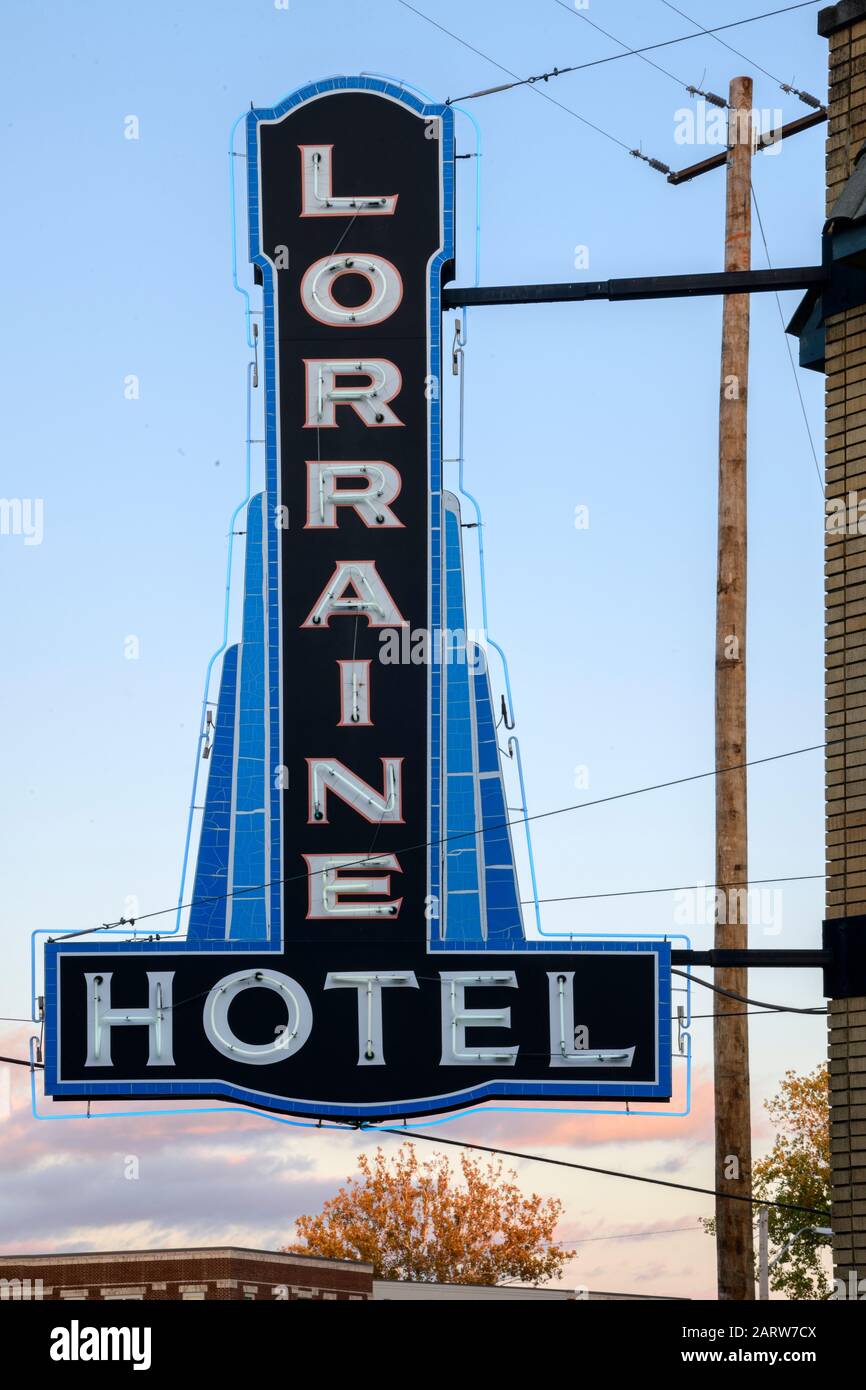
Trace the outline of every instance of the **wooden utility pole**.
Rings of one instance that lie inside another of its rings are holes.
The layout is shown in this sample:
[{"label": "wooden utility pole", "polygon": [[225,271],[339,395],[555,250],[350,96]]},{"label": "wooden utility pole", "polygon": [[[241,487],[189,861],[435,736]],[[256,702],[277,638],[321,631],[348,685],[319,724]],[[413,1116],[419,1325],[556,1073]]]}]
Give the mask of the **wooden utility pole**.
[{"label": "wooden utility pole", "polygon": [[[747,893],[748,889],[746,735],[747,461],[747,417],[750,298],[747,294],[724,296],[721,366],[719,451],[717,618],[715,676],[715,738],[716,768],[738,768],[716,776],[716,852],[717,918],[713,942],[717,948],[745,948],[748,944]],[[748,1027],[742,1002],[717,994],[714,998],[715,1181],[718,1192],[751,1196],[751,1143]],[[752,79],[740,77],[731,80],[726,188],[725,271],[750,269]],[[718,1196],[715,1211],[719,1299],[728,1300],[755,1299],[751,1203]],[[714,981],[720,988],[747,995],[746,968],[716,968]]]}]

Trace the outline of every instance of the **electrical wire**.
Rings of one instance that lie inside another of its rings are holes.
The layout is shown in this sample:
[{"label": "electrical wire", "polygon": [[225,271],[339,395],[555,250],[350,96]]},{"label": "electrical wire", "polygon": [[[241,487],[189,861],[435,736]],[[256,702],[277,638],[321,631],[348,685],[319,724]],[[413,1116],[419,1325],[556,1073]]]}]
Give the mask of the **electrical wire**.
[{"label": "electrical wire", "polygon": [[[726,889],[772,883],[820,880],[827,878],[824,872],[807,875],[781,876],[723,884],[713,883],[699,883],[675,886],[599,893],[568,895],[538,899],[539,903],[547,904],[637,896],[707,889]],[[521,900],[522,905],[531,904],[535,899]]]},{"label": "electrical wire", "polygon": [[[503,821],[491,826],[461,832],[433,841],[425,841],[400,849],[400,855],[469,838],[475,838],[483,833],[525,823],[615,802],[651,792],[692,783],[746,768],[774,762],[825,748],[848,741],[844,736],[822,743],[807,746],[725,767],[649,785],[624,792]],[[306,880],[327,870],[316,870],[290,875],[219,894],[193,899],[181,905],[181,909],[220,901],[254,892],[276,885]],[[178,911],[178,906],[142,913],[130,919],[123,918],[104,923],[99,927],[84,928],[52,935],[51,940],[67,939],[123,926],[133,926],[137,923]],[[355,866],[367,865],[367,856],[355,860]],[[344,868],[353,867],[347,863]]]},{"label": "electrical wire", "polygon": [[[775,290],[774,295],[781,324],[788,357],[813,460],[820,492],[823,500],[824,492],[824,484],[813,437],[794,359],[790,336],[787,330],[779,292]],[[753,184],[750,179],[752,200],[755,211],[768,268],[773,269],[764,227]]]},{"label": "electrical wire", "polygon": [[[548,81],[548,77],[561,75],[558,71],[542,75],[538,78],[520,79],[517,73],[503,65],[483,51],[475,47],[462,38],[404,0],[398,0],[399,4],[408,9],[451,38],[515,80],[511,83],[490,90],[494,91],[507,90],[517,86],[528,85],[540,95],[565,112],[629,153],[631,148],[627,143],[583,116],[572,108],[565,105],[533,85],[540,80]],[[449,98],[446,104],[450,105],[468,98]],[[470,98],[474,96],[479,94],[470,94]]]},{"label": "electrical wire", "polygon": [[[23,1066],[33,1069],[44,1069],[44,1064],[26,1059],[4,1056],[0,1055],[0,1063]],[[199,993],[186,999],[164,1006],[164,1012],[173,1012],[186,1004],[193,1003],[209,994],[211,990],[204,990]],[[691,1015],[688,1021],[689,1025],[696,1019],[707,1019],[719,1017],[731,1017],[746,1016],[746,1014],[726,1014]],[[767,1011],[747,1011],[748,1015],[764,1012],[776,1017],[780,1011],[775,1008]],[[547,1058],[548,1054],[540,1054],[525,1053],[524,1056],[535,1058]],[[676,1024],[680,1020],[675,1016],[670,1020]],[[815,1013],[828,1011],[814,1010]],[[33,1022],[33,1020],[23,1020],[27,1022]],[[251,976],[250,981],[255,977]]]},{"label": "electrical wire", "polygon": [[[765,1198],[759,1199],[743,1194],[737,1194],[629,1173],[557,1159],[549,1156],[515,1151],[406,1130],[360,1124],[354,1127],[363,1131],[392,1134],[403,1139],[424,1140],[452,1147],[465,1148],[524,1161],[530,1161],[684,1191],[749,1202],[754,1205],[769,1206],[824,1216],[830,1213],[797,1204],[780,1202]],[[0,1056],[0,1061],[35,1069],[44,1069],[44,1064]],[[587,1243],[591,1240],[633,1238],[629,1235],[591,1238],[582,1243]],[[674,1232],[646,1232],[633,1235],[669,1234]]]},{"label": "electrical wire", "polygon": [[713,30],[704,29],[700,23],[668,0],[660,0],[666,7],[687,20],[702,34],[713,38],[719,44],[743,60],[779,86],[782,91],[797,97],[806,105],[814,109],[821,109],[821,102],[810,93],[797,89],[790,83],[785,82],[758,63],[716,35]]},{"label": "electrical wire", "polygon": [[[673,966],[670,973],[686,979],[692,983],[700,985],[715,993],[742,1003],[775,1012],[811,1015],[827,1013],[826,1008],[815,1007],[807,1008],[792,1006],[784,1006],[757,1000],[724,988],[709,981]],[[723,1012],[720,1016],[726,1017],[731,1016]]]},{"label": "electrical wire", "polygon": [[[694,33],[631,50],[627,53],[616,54],[579,64],[561,68],[555,68],[546,73],[522,79],[494,88],[469,93],[457,98],[449,99],[449,104],[453,101],[464,101],[525,85],[531,85],[543,80],[585,70],[695,39],[704,35],[710,35],[769,18],[785,14],[823,2],[823,0],[801,0],[798,3],[710,28]],[[405,0],[397,2],[482,57],[487,58],[486,54],[482,53]],[[566,9],[564,0],[556,0]]]},{"label": "electrical wire", "polygon": [[[800,1211],[826,1217],[829,1212],[796,1204],[713,1189],[588,1165],[537,1154],[522,1152],[403,1129],[370,1125],[362,1123],[351,1127],[364,1132],[387,1133],[402,1139],[422,1140],[450,1147],[457,1147],[522,1161],[528,1161],[683,1191],[747,1202],[759,1206],[770,1206],[786,1210]],[[44,1064],[22,1059],[0,1057],[0,1062],[25,1066],[32,1070],[44,1069]],[[641,1235],[668,1234],[672,1232],[636,1233],[620,1236],[589,1238],[583,1244],[593,1240],[631,1238]]]},{"label": "electrical wire", "polygon": [[597,23],[588,17],[587,13],[562,5],[570,15],[587,23],[594,29],[613,41],[627,52],[622,56],[637,56],[643,62],[672,80],[679,87],[689,91],[689,85],[670,71],[654,61],[638,50],[634,49]]},{"label": "electrical wire", "polygon": [[829,1216],[828,1212],[797,1204],[781,1202],[766,1198],[756,1198],[749,1195],[679,1183],[673,1181],[582,1164],[545,1155],[514,1151],[507,1149],[407,1130],[363,1124],[355,1127],[363,1131],[391,1134],[403,1139],[422,1140],[443,1145],[469,1149],[524,1161],[529,1161],[664,1187],[745,1202],[758,1206],[769,1206],[790,1210],[801,1211],[820,1216]]},{"label": "electrical wire", "polygon": [[691,16],[667,0],[661,0],[662,4],[695,26],[699,33],[713,38],[716,42],[730,51],[769,78],[779,86],[783,85],[780,79],[756,62],[724,40],[719,38],[713,30],[707,30]]},{"label": "electrical wire", "polygon": [[[782,1012],[777,1008],[768,1008],[705,1014],[690,1014],[688,1020],[689,1027],[693,1021],[722,1018],[762,1016],[769,1017],[777,1016]],[[818,1008],[808,1011],[816,1015],[827,1015],[829,1011],[825,1008],[823,1009]],[[678,1022],[678,1017],[672,1017],[671,1022]],[[695,983],[702,983],[695,977]]]},{"label": "electrical wire", "polygon": [[[763,1009],[755,1009],[733,1012],[697,1014],[691,1013],[688,1019],[688,1025],[697,1020],[708,1020],[722,1017],[726,1018],[746,1016],[754,1016],[775,1017],[786,1011],[775,1007]],[[173,1012],[184,1006],[205,997],[210,993],[210,989],[204,989],[196,994],[164,1006],[164,1012]],[[4,1057],[0,1057],[0,1061],[23,1065],[30,1065],[26,1060]],[[809,1011],[815,1014],[827,1014],[827,1009],[816,1009]],[[15,1021],[31,1024],[39,1020],[23,1019]],[[670,1021],[674,1023],[680,1022],[678,1015],[672,1015]],[[255,976],[249,976],[251,982]]]},{"label": "electrical wire", "polygon": [[553,1245],[575,1245],[580,1246],[590,1243],[638,1238],[645,1238],[655,1236],[660,1236],[684,1232],[703,1231],[703,1227],[699,1225],[659,1230],[650,1230],[642,1232],[615,1234],[603,1236],[567,1239],[549,1242]]}]

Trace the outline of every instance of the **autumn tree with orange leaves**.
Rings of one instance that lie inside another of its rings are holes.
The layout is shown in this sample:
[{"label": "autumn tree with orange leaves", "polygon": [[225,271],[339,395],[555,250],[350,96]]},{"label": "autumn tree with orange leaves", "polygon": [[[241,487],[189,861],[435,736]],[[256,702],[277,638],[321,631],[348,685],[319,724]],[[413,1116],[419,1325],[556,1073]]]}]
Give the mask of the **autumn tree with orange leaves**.
[{"label": "autumn tree with orange leaves", "polygon": [[381,1149],[359,1158],[360,1176],[352,1176],[317,1216],[301,1216],[296,1223],[299,1240],[283,1248],[288,1252],[371,1262],[376,1279],[491,1285],[514,1281],[537,1285],[556,1277],[575,1252],[553,1244],[553,1234],[562,1209],[559,1199],[524,1194],[516,1184],[513,1170],[504,1170],[500,1160],[483,1163],[464,1153],[459,1160],[463,1180],[456,1179],[448,1158],[440,1153],[422,1162],[409,1142],[389,1161]]}]

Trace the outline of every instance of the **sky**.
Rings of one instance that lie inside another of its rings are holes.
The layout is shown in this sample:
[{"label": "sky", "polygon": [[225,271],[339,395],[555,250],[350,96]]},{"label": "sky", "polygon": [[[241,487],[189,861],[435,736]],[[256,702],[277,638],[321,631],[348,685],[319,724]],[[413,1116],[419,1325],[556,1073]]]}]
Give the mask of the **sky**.
[{"label": "sky", "polygon": [[[244,303],[232,286],[228,137],[234,118],[320,76],[367,71],[396,76],[440,100],[562,67],[693,33],[697,38],[649,54],[664,72],[633,56],[463,104],[480,127],[480,159],[459,162],[457,283],[475,280],[475,176],[480,171],[480,284],[716,271],[723,267],[724,175],[720,170],[675,188],[630,149],[680,168],[718,152],[686,84],[725,95],[731,77],[752,74],[765,127],[808,111],[779,81],[826,96],[826,42],[816,34],[817,4],[724,32],[743,57],[696,31],[775,8],[755,0],[682,0],[595,0],[580,10],[566,0],[420,0],[416,7],[393,0],[158,0],[146,6],[30,0],[5,16],[0,136],[12,211],[1,232],[5,333],[0,341],[1,496],[20,500],[25,523],[0,533],[3,789],[0,811],[0,1053],[24,1056],[28,1038],[31,932],[81,929],[176,902],[205,665],[221,639],[228,519],[244,493]],[[717,438],[721,300],[480,308],[469,312],[466,357],[466,485],[482,502],[490,633],[507,651],[531,814],[712,769]],[[42,1101],[32,1117],[25,1070],[0,1067],[0,1248],[9,1252],[238,1242],[273,1249],[351,1173],[363,1142],[231,1113],[78,1120]],[[821,377],[792,367],[783,327],[800,296],[752,297],[749,447],[749,755],[754,759],[822,743],[822,492],[809,434],[822,460]],[[518,1162],[521,1183],[564,1202],[560,1239],[579,1246],[564,1283],[638,1293],[714,1296],[714,1244],[697,1226],[711,1198]],[[713,882],[712,778],[539,821],[532,837],[541,898],[557,898]],[[692,1106],[688,1117],[474,1114],[450,1122],[446,1134],[702,1186],[712,1186],[711,1020],[694,1020]],[[751,878],[823,873],[823,771],[820,751],[753,768],[748,786]],[[820,261],[824,134],[817,128],[754,159],[754,266],[809,265]],[[710,918],[671,892],[544,904],[545,932],[689,934],[695,946],[711,944]],[[824,1058],[824,1019],[779,1013],[751,1019],[755,1154],[773,1143],[763,1106],[788,1068],[809,1072]],[[824,888],[815,880],[770,884],[750,936],[754,945],[818,945]],[[761,970],[750,977],[757,998],[804,1007],[822,1004],[817,972]],[[457,454],[454,389],[445,398],[446,457]],[[459,151],[476,151],[473,123],[458,116]],[[696,987],[692,1012],[712,1013],[712,995]]]}]

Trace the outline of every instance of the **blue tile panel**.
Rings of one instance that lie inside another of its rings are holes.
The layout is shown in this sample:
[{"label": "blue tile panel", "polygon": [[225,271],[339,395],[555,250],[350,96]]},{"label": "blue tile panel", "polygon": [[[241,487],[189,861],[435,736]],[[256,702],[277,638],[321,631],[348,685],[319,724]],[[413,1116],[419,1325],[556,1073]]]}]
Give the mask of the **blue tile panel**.
[{"label": "blue tile panel", "polygon": [[443,497],[445,515],[444,624],[442,643],[442,676],[445,691],[444,740],[445,833],[443,850],[444,902],[442,937],[447,941],[487,941],[491,946],[524,939],[517,879],[487,667],[483,649],[467,642],[465,582],[459,501],[448,492]]},{"label": "blue tile panel", "polygon": [[486,939],[490,948],[498,949],[505,943],[522,941],[524,935],[518,884],[493,711],[489,677],[483,650],[471,644],[469,654],[474,691],[481,813],[486,917]]},{"label": "blue tile panel", "polygon": [[247,510],[247,537],[241,642],[225,653],[193,896],[220,894],[222,901],[191,908],[189,939],[267,941],[267,850],[270,788],[266,702],[268,653],[265,618],[268,607],[264,562],[267,532],[264,493],[253,496]]},{"label": "blue tile panel", "polygon": [[240,649],[235,774],[230,849],[230,880],[233,894],[227,909],[226,938],[265,941],[268,935],[265,885],[267,878],[266,835],[269,817],[266,700],[266,596],[264,574],[265,496],[261,493],[252,499],[247,511],[247,534],[243,615],[243,638]]},{"label": "blue tile panel", "polygon": [[444,627],[441,648],[441,662],[445,694],[445,711],[443,748],[445,805],[443,859],[444,900],[443,935],[446,940],[483,942],[484,928],[480,825],[471,676],[467,665],[466,614],[459,506],[455,498],[450,493],[445,496]]},{"label": "blue tile panel", "polygon": [[190,939],[219,940],[225,938],[229,849],[236,713],[238,645],[232,645],[224,653],[202,825],[188,931]]}]

